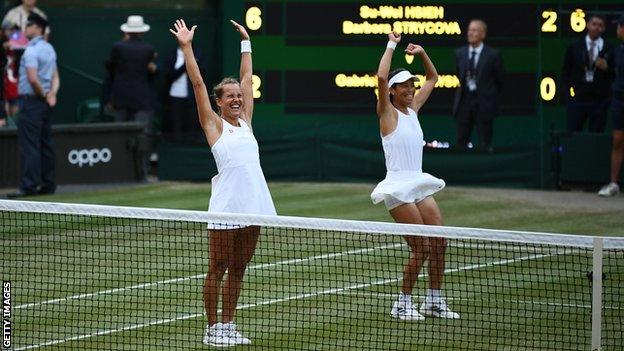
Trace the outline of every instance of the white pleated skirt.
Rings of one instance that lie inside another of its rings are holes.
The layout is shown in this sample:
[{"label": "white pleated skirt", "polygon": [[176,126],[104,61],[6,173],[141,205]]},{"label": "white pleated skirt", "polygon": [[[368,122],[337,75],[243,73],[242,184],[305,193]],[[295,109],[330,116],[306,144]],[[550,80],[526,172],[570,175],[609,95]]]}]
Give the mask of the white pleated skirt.
[{"label": "white pleated skirt", "polygon": [[427,173],[415,171],[388,171],[385,179],[378,184],[371,193],[372,203],[377,204],[389,197],[393,198],[405,203],[411,203],[418,202],[429,196],[430,196],[443,189],[446,186],[444,180],[435,177]]}]

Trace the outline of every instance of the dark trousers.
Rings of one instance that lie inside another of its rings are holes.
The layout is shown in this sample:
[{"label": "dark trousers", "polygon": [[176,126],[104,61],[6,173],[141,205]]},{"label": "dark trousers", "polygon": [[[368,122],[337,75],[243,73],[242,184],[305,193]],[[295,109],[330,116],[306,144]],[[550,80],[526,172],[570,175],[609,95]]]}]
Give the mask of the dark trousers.
[{"label": "dark trousers", "polygon": [[137,151],[138,151],[141,164],[136,166],[140,174],[140,178],[145,178],[149,173],[151,167],[149,158],[154,149],[154,138],[153,117],[154,113],[153,110],[138,110],[122,108],[114,108],[111,112],[114,118],[115,122],[124,122],[133,121],[143,123],[143,133],[138,141]]},{"label": "dark trousers", "polygon": [[190,98],[185,98],[169,97],[166,126],[166,134],[170,139],[178,141],[185,140],[198,129],[197,114],[195,106]]},{"label": "dark trousers", "polygon": [[485,149],[491,148],[493,128],[493,118],[485,115],[479,108],[478,100],[475,93],[464,92],[459,105],[456,117],[456,147],[465,148],[469,143],[474,125],[476,124],[478,137],[478,147]]},{"label": "dark trousers", "polygon": [[586,121],[588,121],[588,131],[591,132],[600,133],[604,132],[606,124],[609,105],[610,105],[610,98],[603,98],[592,101],[570,101],[567,105],[567,130],[571,132],[580,132],[584,130]]},{"label": "dark trousers", "polygon": [[18,123],[18,139],[20,150],[21,172],[20,190],[26,193],[34,193],[38,191],[45,193],[50,193],[54,192],[56,188],[55,179],[55,156],[52,139],[51,125],[51,121],[50,117],[51,109],[45,100],[31,96],[23,96],[20,117]]}]

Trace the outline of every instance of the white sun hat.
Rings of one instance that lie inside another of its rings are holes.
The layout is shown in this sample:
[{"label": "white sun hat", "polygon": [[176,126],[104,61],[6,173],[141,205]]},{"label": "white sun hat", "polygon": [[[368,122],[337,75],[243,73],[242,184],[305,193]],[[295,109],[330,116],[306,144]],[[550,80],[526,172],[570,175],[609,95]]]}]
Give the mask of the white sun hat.
[{"label": "white sun hat", "polygon": [[150,26],[144,23],[143,17],[138,15],[132,15],[127,18],[127,22],[120,26],[121,31],[128,33],[142,33],[146,32],[150,30]]},{"label": "white sun hat", "polygon": [[391,88],[393,84],[402,83],[410,79],[414,79],[418,80],[418,78],[414,75],[412,75],[409,71],[405,70],[402,71],[396,74],[390,79],[389,83],[388,83]]}]

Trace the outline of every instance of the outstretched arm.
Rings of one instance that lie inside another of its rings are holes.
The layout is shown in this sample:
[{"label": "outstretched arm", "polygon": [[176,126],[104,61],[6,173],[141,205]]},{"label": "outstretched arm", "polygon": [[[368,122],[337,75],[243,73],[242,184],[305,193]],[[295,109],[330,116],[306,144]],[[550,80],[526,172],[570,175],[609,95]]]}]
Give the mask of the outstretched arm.
[{"label": "outstretched arm", "polygon": [[437,70],[424,50],[421,46],[410,43],[406,48],[405,52],[412,55],[417,55],[421,58],[425,72],[425,81],[422,85],[419,91],[415,96],[411,105],[411,107],[414,111],[418,111],[427,100],[435,86],[438,80]]},{"label": "outstretched arm", "polygon": [[243,113],[241,116],[247,123],[250,127],[252,122],[254,103],[252,81],[252,62],[250,38],[246,30],[243,26],[232,20],[230,20],[235,29],[240,33],[241,41],[241,51],[240,74],[240,81],[243,98]]},{"label": "outstretched arm", "polygon": [[184,55],[185,64],[188,77],[192,84],[197,105],[199,120],[208,142],[211,147],[217,141],[221,134],[222,128],[222,122],[219,116],[212,109],[208,93],[193,52],[191,43],[197,26],[195,25],[189,30],[183,20],[179,19],[174,24],[175,30],[170,29],[170,32],[175,35]]},{"label": "outstretched arm", "polygon": [[390,111],[394,110],[390,101],[388,79],[394,49],[401,39],[400,34],[393,32],[388,35],[389,39],[388,44],[380,61],[377,73],[378,87],[377,115],[381,118]]},{"label": "outstretched arm", "polygon": [[389,134],[396,129],[398,115],[393,106],[390,100],[389,83],[389,78],[388,78],[391,65],[391,62],[395,47],[400,42],[401,36],[394,32],[388,34],[389,40],[383,55],[380,61],[377,73],[378,87],[378,97],[376,111],[380,121],[380,126],[381,134],[385,136]]}]

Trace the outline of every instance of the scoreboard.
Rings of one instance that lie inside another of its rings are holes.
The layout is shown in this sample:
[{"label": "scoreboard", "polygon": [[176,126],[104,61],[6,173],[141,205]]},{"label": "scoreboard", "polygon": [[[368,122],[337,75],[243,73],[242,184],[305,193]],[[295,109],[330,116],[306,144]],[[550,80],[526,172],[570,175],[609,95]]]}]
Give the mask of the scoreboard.
[{"label": "scoreboard", "polygon": [[[535,59],[530,53],[537,45],[537,30],[533,16],[535,5],[523,4],[490,4],[486,7],[466,4],[446,4],[416,5],[410,2],[398,3],[329,2],[266,1],[244,3],[244,22],[250,30],[254,46],[254,68],[256,72],[256,95],[260,102],[283,104],[285,113],[305,113],[370,114],[375,101],[376,69],[390,31],[402,32],[402,48],[409,42],[418,43],[425,48],[436,65],[440,76],[437,88],[427,104],[429,113],[449,114],[455,88],[459,85],[454,66],[454,49],[465,44],[465,28],[471,18],[483,18],[492,30],[487,43],[503,50],[509,48],[515,57],[509,59],[509,63],[524,62],[516,68],[509,67],[506,78],[514,83],[516,92],[507,94],[505,108],[511,114],[534,114]],[[423,70],[419,62],[397,50],[392,67],[405,67],[422,76]]]},{"label": "scoreboard", "polygon": [[[561,71],[566,47],[585,35],[586,23],[592,13],[606,17],[605,40],[617,44],[614,21],[624,9],[620,0],[570,1],[542,1],[488,0],[469,2],[462,0],[421,1],[285,0],[229,0],[223,2],[223,75],[237,76],[240,59],[238,34],[225,22],[231,18],[242,22],[249,30],[253,48],[255,112],[254,131],[267,155],[263,161],[270,177],[294,178],[300,174],[314,174],[316,180],[378,179],[384,171],[377,119],[375,115],[376,91],[376,71],[390,31],[401,32],[402,39],[393,57],[392,68],[404,67],[419,75],[424,75],[420,59],[404,55],[402,48],[411,42],[422,45],[436,66],[440,78],[428,101],[419,113],[427,144],[424,168],[453,184],[509,184],[544,187],[551,183],[556,166],[552,144],[553,131],[565,129],[565,104],[571,92],[561,88]],[[455,49],[467,45],[466,32],[470,19],[481,19],[487,23],[486,44],[501,52],[505,72],[499,116],[495,119],[493,137],[494,154],[479,154],[478,150],[464,152],[443,149],[454,147],[456,128],[452,113],[454,94],[460,83],[455,68]]]},{"label": "scoreboard", "polygon": [[[402,40],[394,54],[392,68],[403,67],[418,75],[424,74],[420,60],[404,54],[402,49],[410,42],[422,45],[436,66],[440,78],[428,101],[419,113],[427,144],[423,168],[453,184],[535,187],[546,187],[555,183],[557,148],[552,142],[558,130],[565,129],[565,101],[572,92],[561,88],[560,78],[565,51],[569,44],[585,35],[586,23],[592,13],[607,17],[605,40],[616,43],[614,19],[624,10],[621,0],[564,1],[516,0],[483,0],[476,2],[461,0],[418,1],[392,0],[378,1],[328,0],[224,0],[212,2],[219,13],[219,23],[200,23],[198,36],[212,29],[216,39],[209,52],[216,62],[212,68],[216,77],[238,76],[240,60],[240,37],[228,21],[233,19],[246,26],[251,37],[253,53],[254,134],[259,141],[263,171],[269,180],[358,181],[378,181],[385,173],[384,160],[375,110],[377,82],[375,74],[390,31],[401,32]],[[505,71],[503,90],[500,97],[500,112],[494,123],[493,152],[449,150],[454,144],[456,129],[452,113],[454,94],[460,83],[455,68],[455,50],[466,44],[466,29],[471,19],[480,19],[488,23],[486,44],[500,51]],[[179,160],[194,160],[185,171],[193,178],[211,157],[183,157],[190,150],[182,149],[170,153],[171,167],[178,179],[183,167]],[[593,168],[598,170],[609,167],[601,164]],[[211,174],[207,167],[202,174]]]},{"label": "scoreboard", "polygon": [[[454,49],[466,44],[466,28],[470,20],[476,18],[484,20],[488,26],[486,43],[500,51],[503,57],[505,70],[505,86],[501,100],[501,116],[534,117],[540,114],[542,104],[558,105],[564,93],[558,87],[559,76],[566,46],[584,31],[587,16],[592,10],[613,19],[621,7],[616,1],[590,4],[561,2],[551,3],[500,1],[469,3],[462,1],[417,2],[407,1],[268,1],[225,2],[225,15],[242,20],[251,34],[254,50],[254,94],[258,103],[279,104],[286,115],[327,114],[349,115],[374,113],[376,81],[375,74],[380,57],[383,52],[389,30],[402,33],[401,48],[412,42],[423,45],[440,73],[439,84],[426,105],[426,112],[435,115],[450,115],[454,90],[459,84],[454,65]],[[393,67],[405,67],[418,74],[423,75],[422,65],[397,49],[393,59]],[[231,54],[224,62],[225,69],[235,73],[237,63]],[[605,37],[614,41],[614,26],[609,21]]]},{"label": "scoreboard", "polygon": [[537,88],[540,99],[544,106],[544,113],[548,115],[563,115],[561,107],[569,96],[573,96],[574,90],[566,91],[560,81],[563,58],[567,45],[585,35],[586,25],[589,16],[594,13],[606,19],[606,27],[603,38],[616,46],[620,44],[616,37],[616,25],[612,22],[624,12],[624,8],[621,2],[613,2],[586,2],[589,4],[561,2],[561,4],[542,5],[538,8],[537,15],[539,22],[539,40],[537,50],[539,61],[540,79]]}]

